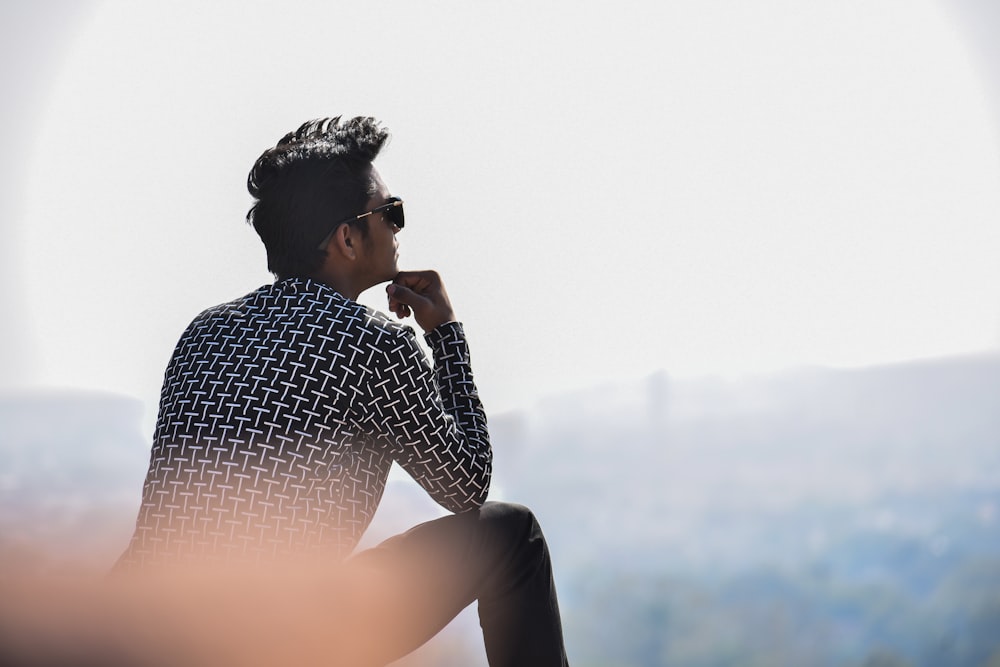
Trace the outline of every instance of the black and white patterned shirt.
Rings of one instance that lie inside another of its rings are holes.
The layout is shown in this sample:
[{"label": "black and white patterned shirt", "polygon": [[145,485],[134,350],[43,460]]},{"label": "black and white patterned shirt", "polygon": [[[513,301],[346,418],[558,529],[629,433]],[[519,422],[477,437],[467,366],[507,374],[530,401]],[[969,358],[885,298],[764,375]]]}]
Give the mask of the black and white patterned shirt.
[{"label": "black and white patterned shirt", "polygon": [[484,412],[473,381],[467,344],[460,323],[446,323],[424,336],[435,357],[431,368],[411,329],[344,297],[318,281],[295,278],[277,281],[242,298],[202,312],[183,333],[166,370],[150,461],[135,533],[118,566],[127,568],[154,563],[194,559],[259,561],[301,552],[346,556],[360,540],[380,501],[392,461],[396,461],[441,505],[454,513],[480,506],[489,491],[492,457]]}]

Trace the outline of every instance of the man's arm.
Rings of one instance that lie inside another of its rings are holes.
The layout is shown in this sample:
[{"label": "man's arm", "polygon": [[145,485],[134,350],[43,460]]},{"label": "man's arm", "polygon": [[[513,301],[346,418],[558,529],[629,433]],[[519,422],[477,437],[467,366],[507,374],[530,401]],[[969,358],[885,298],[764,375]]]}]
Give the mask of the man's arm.
[{"label": "man's arm", "polygon": [[458,323],[439,276],[434,271],[400,273],[388,288],[390,310],[402,317],[412,313],[426,333],[425,338],[432,351],[435,363],[432,370],[410,331],[400,333],[373,387],[373,408],[378,414],[379,432],[394,445],[394,458],[437,502],[450,511],[462,511],[481,506],[488,494],[492,465],[492,456],[485,415],[473,379],[468,347],[462,326]]}]

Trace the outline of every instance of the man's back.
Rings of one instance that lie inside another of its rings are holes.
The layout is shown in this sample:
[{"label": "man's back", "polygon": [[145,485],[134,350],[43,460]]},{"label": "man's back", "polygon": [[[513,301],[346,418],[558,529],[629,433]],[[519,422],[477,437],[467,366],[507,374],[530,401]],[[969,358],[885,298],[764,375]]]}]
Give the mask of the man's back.
[{"label": "man's back", "polygon": [[411,330],[311,279],[290,278],[266,286],[242,298],[202,312],[185,331],[166,370],[152,452],[136,532],[121,564],[125,566],[187,559],[268,560],[301,552],[345,556],[357,543],[377,508],[392,461],[397,459],[440,504],[455,512],[482,504],[489,485],[490,451],[484,415],[473,385],[464,336],[457,322],[440,327],[427,338],[434,352],[436,369],[431,370]]}]

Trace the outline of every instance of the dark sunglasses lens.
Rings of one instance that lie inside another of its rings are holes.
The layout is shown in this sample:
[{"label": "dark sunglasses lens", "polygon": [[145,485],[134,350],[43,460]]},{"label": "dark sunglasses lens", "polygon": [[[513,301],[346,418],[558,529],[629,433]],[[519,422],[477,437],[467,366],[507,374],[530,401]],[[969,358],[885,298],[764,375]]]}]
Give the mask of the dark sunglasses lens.
[{"label": "dark sunglasses lens", "polygon": [[404,215],[402,202],[389,208],[387,214],[391,222],[398,228],[402,229],[404,226]]}]

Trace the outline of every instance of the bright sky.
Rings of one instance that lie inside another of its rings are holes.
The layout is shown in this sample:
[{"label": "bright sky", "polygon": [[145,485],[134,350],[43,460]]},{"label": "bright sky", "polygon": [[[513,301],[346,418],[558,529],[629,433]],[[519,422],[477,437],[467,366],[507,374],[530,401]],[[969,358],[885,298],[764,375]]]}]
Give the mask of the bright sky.
[{"label": "bright sky", "polygon": [[[99,388],[139,396],[153,415],[164,366],[181,331],[198,311],[269,282],[262,245],[242,220],[250,203],[244,178],[257,155],[304,120],[325,115],[372,114],[387,123],[395,138],[378,164],[392,192],[407,199],[407,229],[400,235],[402,268],[437,268],[469,333],[481,392],[491,412],[532,404],[542,395],[665,370],[675,375],[732,374],[805,364],[856,365],[994,349],[1000,345],[1000,145],[967,49],[950,18],[929,0],[890,2],[463,2],[240,2],[105,2],[81,23],[37,121],[17,239],[27,311],[23,321],[32,384]],[[361,299],[380,308],[383,294],[374,289]]]}]

